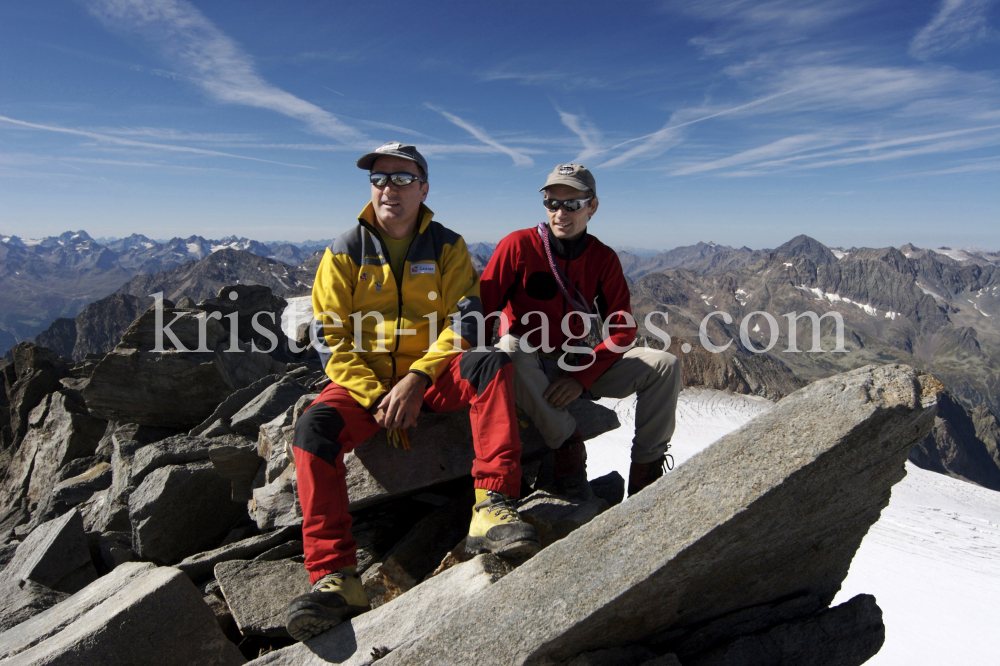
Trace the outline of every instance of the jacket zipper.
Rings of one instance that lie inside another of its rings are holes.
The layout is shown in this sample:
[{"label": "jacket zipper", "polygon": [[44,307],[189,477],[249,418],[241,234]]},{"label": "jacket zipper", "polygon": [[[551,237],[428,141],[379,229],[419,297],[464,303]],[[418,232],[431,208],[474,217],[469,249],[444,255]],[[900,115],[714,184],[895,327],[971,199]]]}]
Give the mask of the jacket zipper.
[{"label": "jacket zipper", "polygon": [[[394,330],[394,346],[390,356],[393,381],[396,377],[396,352],[398,352],[399,340],[400,337],[398,333],[401,324],[403,299],[402,294],[402,274],[397,280],[394,274],[393,275],[397,288],[397,311],[396,324]],[[378,239],[383,253],[383,259],[389,264],[390,272],[392,272],[392,267],[389,258],[385,243],[377,229],[369,225],[366,221],[362,221],[362,225],[375,235]],[[405,256],[404,258],[404,269],[405,267]],[[417,232],[419,234],[419,226]]]}]

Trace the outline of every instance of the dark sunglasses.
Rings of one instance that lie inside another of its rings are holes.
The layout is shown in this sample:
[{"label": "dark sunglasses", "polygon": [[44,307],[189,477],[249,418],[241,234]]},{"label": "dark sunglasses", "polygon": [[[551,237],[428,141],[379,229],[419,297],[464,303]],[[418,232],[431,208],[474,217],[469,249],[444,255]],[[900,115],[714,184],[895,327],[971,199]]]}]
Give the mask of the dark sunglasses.
[{"label": "dark sunglasses", "polygon": [[547,198],[543,200],[543,205],[550,211],[558,211],[560,207],[564,208],[567,212],[574,212],[579,210],[588,202],[595,198],[592,196],[580,199],[563,200],[549,199]]},{"label": "dark sunglasses", "polygon": [[426,181],[418,176],[404,172],[391,174],[375,173],[370,173],[370,182],[377,187],[384,187],[389,180],[395,185],[401,187],[407,186],[416,181],[421,183]]}]

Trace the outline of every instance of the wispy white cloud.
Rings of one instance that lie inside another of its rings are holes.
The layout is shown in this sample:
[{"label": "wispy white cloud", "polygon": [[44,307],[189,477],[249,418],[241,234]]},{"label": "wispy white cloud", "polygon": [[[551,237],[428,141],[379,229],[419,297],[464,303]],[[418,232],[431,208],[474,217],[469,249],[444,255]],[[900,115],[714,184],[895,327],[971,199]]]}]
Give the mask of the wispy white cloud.
[{"label": "wispy white cloud", "polygon": [[575,163],[581,164],[590,158],[602,152],[602,137],[600,131],[589,121],[581,116],[565,112],[557,109],[561,120],[564,125],[578,136],[584,147],[574,160]]},{"label": "wispy white cloud", "polygon": [[803,134],[783,138],[762,146],[737,153],[728,157],[680,168],[672,171],[670,175],[688,175],[727,168],[795,154],[804,151],[829,146],[840,141],[820,134]]},{"label": "wispy white cloud", "polygon": [[795,89],[791,89],[751,101],[744,104],[715,111],[688,121],[677,123],[672,122],[655,132],[620,143],[600,152],[609,152],[629,143],[641,141],[642,143],[607,161],[599,166],[606,167],[620,166],[637,158],[660,154],[681,141],[677,131],[691,125],[727,115],[738,113],[769,102],[777,98],[792,93]]},{"label": "wispy white cloud", "polygon": [[441,114],[450,122],[466,131],[484,144],[493,148],[498,151],[507,155],[511,158],[516,166],[533,166],[534,162],[526,151],[510,147],[501,143],[488,135],[486,131],[451,113],[430,104],[426,104],[427,107]]},{"label": "wispy white cloud", "polygon": [[585,90],[599,90],[615,87],[615,83],[607,79],[598,76],[565,70],[553,69],[534,71],[528,71],[524,69],[516,70],[510,69],[508,64],[480,74],[480,79],[485,82],[498,81],[510,81],[524,85],[537,86],[554,86],[564,90],[576,91]]},{"label": "wispy white cloud", "polygon": [[20,127],[88,138],[103,142],[124,146],[209,156],[232,158],[299,168],[313,169],[313,167],[270,160],[199,148],[134,140],[123,137],[89,131],[35,123],[20,120],[0,115],[0,122],[5,122]]},{"label": "wispy white cloud", "polygon": [[961,49],[984,40],[989,36],[988,13],[995,0],[942,0],[939,10],[930,22],[919,31],[910,43],[909,54],[921,60],[928,60],[942,54]]},{"label": "wispy white cloud", "polygon": [[304,122],[316,133],[346,142],[355,142],[364,138],[360,132],[325,110],[269,83],[258,74],[252,58],[232,39],[221,31],[207,18],[186,0],[84,0],[89,11],[110,29],[140,36],[158,49],[162,57],[213,98],[221,102],[244,105],[271,110]]}]

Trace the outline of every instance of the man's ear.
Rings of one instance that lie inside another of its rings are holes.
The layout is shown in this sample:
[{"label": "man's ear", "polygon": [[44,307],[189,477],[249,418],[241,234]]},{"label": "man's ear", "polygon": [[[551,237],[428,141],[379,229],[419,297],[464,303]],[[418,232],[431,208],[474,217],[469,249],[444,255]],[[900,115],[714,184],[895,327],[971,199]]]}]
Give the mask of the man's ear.
[{"label": "man's ear", "polygon": [[429,191],[429,184],[425,182],[421,184],[421,189],[422,195],[421,202],[425,201]]},{"label": "man's ear", "polygon": [[596,213],[599,205],[599,200],[595,195],[595,198],[589,203],[591,208],[590,213],[591,217]]}]

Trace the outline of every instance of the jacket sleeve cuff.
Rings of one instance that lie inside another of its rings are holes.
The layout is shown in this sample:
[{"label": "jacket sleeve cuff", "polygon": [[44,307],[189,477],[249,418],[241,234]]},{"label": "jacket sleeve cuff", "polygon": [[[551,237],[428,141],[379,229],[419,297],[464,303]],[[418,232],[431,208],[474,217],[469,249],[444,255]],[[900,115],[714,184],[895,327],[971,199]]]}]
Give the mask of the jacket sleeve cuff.
[{"label": "jacket sleeve cuff", "polygon": [[426,381],[426,388],[430,388],[434,383],[433,378],[423,371],[410,369],[407,374],[414,374],[419,376]]}]

